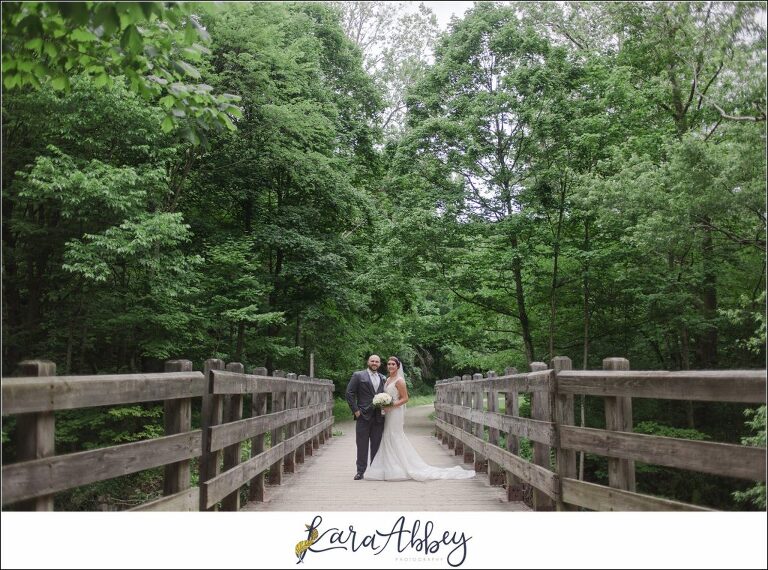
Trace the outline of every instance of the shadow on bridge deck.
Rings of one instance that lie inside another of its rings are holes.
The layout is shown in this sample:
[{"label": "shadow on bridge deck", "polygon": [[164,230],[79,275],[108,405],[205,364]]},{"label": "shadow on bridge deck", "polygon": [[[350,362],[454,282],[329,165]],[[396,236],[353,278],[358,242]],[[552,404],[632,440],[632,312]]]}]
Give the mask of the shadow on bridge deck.
[{"label": "shadow on bridge deck", "polygon": [[[334,425],[334,432],[342,431],[342,435],[334,437],[297,467],[297,474],[283,474],[283,484],[279,486],[268,486],[265,490],[266,499],[265,503],[251,502],[242,511],[469,511],[522,511],[530,510],[523,502],[507,502],[504,488],[489,486],[487,474],[478,474],[474,479],[423,482],[411,481],[400,482],[354,481],[356,451],[355,450],[354,421]],[[434,423],[428,418],[435,408],[431,405],[407,409],[405,429],[409,439],[425,461],[434,466],[448,467],[460,464],[460,457],[454,456],[454,452],[441,445],[433,435]]]}]

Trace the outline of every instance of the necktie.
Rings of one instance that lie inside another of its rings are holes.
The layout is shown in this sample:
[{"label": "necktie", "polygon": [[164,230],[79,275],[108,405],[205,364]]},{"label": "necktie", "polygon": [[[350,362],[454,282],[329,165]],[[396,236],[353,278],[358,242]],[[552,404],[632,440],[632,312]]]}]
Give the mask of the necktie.
[{"label": "necktie", "polygon": [[379,385],[379,379],[378,374],[375,374],[371,373],[370,375],[373,386],[375,391],[378,391]]}]

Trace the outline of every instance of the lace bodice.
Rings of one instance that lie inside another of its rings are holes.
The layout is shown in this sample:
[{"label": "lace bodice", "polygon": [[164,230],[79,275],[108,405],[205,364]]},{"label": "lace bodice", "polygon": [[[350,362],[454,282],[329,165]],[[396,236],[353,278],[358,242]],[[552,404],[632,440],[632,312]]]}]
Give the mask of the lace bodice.
[{"label": "lace bodice", "polygon": [[394,402],[396,400],[399,398],[399,394],[396,386],[396,382],[392,382],[392,383],[386,386],[385,387],[385,392],[389,394],[392,398]]}]

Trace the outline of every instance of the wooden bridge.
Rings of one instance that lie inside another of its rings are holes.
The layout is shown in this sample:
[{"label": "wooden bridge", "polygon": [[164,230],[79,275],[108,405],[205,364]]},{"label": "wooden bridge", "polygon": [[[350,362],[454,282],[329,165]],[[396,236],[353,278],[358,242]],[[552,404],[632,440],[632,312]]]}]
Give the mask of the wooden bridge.
[{"label": "wooden bridge", "polygon": [[[435,421],[428,420],[432,407],[408,409],[406,431],[424,459],[435,465],[471,464],[480,475],[472,480],[397,483],[354,481],[354,433],[351,422],[333,427],[333,382],[258,368],[246,375],[241,364],[208,359],[202,372],[193,371],[190,360],[167,361],[164,373],[85,376],[56,376],[53,362],[27,361],[20,365],[20,377],[2,379],[2,415],[17,415],[16,438],[18,461],[2,467],[3,506],[32,510],[53,510],[53,495],[72,488],[153,468],[164,467],[163,496],[132,509],[178,511],[201,510],[370,510],[374,511],[523,510],[571,510],[579,507],[592,510],[702,510],[702,507],[636,493],[634,461],[759,481],[766,479],[766,448],[632,434],[632,397],[764,404],[766,400],[766,371],[762,370],[669,372],[663,371],[630,371],[626,359],[605,359],[603,371],[572,371],[569,358],[555,357],[550,365],[534,363],[526,374],[509,368],[502,377],[492,372],[440,381],[436,386]],[[160,401],[164,403],[164,437],[63,455],[54,453],[55,411]],[[605,429],[575,427],[574,395],[595,396],[605,398]],[[577,480],[576,451],[609,457],[609,487]],[[534,442],[533,463],[519,456],[520,437]],[[531,394],[531,419],[519,416],[519,394]],[[201,426],[193,430],[192,406],[201,406]],[[193,461],[198,465],[198,485],[192,486]],[[242,460],[243,445],[250,448],[247,459]]]}]

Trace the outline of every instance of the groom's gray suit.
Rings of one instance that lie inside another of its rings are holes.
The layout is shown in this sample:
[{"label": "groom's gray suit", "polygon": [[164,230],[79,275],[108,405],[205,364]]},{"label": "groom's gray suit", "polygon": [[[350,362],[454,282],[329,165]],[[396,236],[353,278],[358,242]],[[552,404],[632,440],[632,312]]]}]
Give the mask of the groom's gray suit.
[{"label": "groom's gray suit", "polygon": [[379,408],[372,407],[372,401],[375,395],[384,392],[385,376],[377,372],[379,379],[378,389],[374,389],[368,369],[353,373],[346,390],[346,399],[353,413],[360,411],[360,416],[356,417],[357,473],[363,475],[368,465],[368,450],[370,444],[370,458],[372,462],[378,450],[382,436],[384,424],[384,418]]}]

